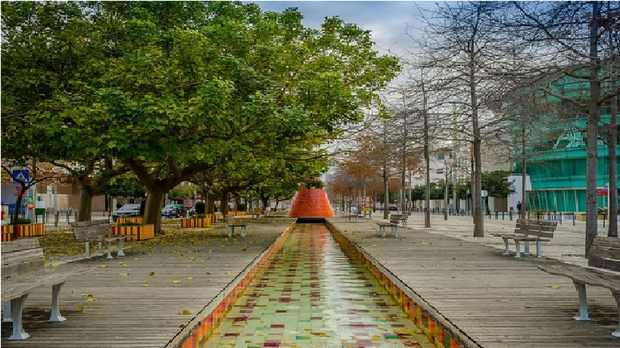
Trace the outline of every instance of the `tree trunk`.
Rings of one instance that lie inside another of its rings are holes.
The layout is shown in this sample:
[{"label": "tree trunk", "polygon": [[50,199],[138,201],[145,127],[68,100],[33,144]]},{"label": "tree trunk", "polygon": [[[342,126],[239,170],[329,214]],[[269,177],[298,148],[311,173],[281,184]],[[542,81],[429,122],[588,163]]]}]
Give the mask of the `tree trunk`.
[{"label": "tree trunk", "polygon": [[423,99],[423,111],[424,141],[425,176],[425,203],[424,222],[425,228],[431,228],[430,209],[430,155],[429,132],[426,91],[425,93],[424,89],[424,85],[422,83]]},{"label": "tree trunk", "polygon": [[223,217],[226,217],[228,212],[228,193],[229,192],[225,191],[222,193],[222,197],[220,201],[220,212],[222,213]]},{"label": "tree trunk", "polygon": [[527,159],[525,155],[526,153],[525,147],[526,143],[525,130],[525,124],[522,124],[522,150],[521,157],[522,155],[521,162],[521,183],[522,187],[521,196],[521,208],[519,211],[519,218],[524,219],[526,218],[527,203],[526,200],[526,196],[527,164]]},{"label": "tree trunk", "polygon": [[447,161],[444,156],[444,159],[445,183],[444,192],[444,220],[448,220],[448,215],[449,195],[449,175],[448,170]]},{"label": "tree trunk", "polygon": [[596,2],[592,2],[592,19],[590,27],[590,82],[590,103],[587,130],[587,153],[586,186],[586,231],[585,254],[588,258],[590,254],[590,248],[597,233],[597,204],[596,200],[597,168],[597,134],[600,110],[599,104],[600,96],[600,81],[598,75],[599,69],[598,46],[598,35],[600,11],[600,3]]},{"label": "tree trunk", "polygon": [[384,191],[384,205],[383,218],[387,220],[389,217],[389,182],[387,173],[387,169],[386,165],[384,165],[383,170]]},{"label": "tree trunk", "polygon": [[91,221],[92,205],[92,188],[85,183],[80,182],[80,203],[78,215],[78,221]]},{"label": "tree trunk", "polygon": [[207,202],[207,211],[209,214],[213,214],[215,211],[215,201],[212,197],[208,197]]},{"label": "tree trunk", "polygon": [[144,216],[143,220],[145,224],[152,224],[155,226],[155,230],[158,235],[161,231],[161,211],[163,200],[164,200],[165,190],[159,186],[154,188],[147,188],[148,190],[145,206]]},{"label": "tree trunk", "polygon": [[473,55],[470,59],[470,73],[469,77],[470,89],[470,100],[472,111],[471,118],[472,116],[473,146],[473,161],[472,184],[472,205],[474,228],[474,237],[484,237],[484,220],[482,215],[481,202],[481,172],[482,168],[481,163],[481,138],[478,115],[478,106],[476,85],[475,64],[475,58]]},{"label": "tree trunk", "polygon": [[[616,150],[617,144],[617,121],[618,97],[616,96],[611,99],[610,110],[610,118],[608,146],[609,184],[609,213],[608,237],[618,237],[617,214],[618,216],[617,195],[617,154]],[[611,81],[613,81],[616,74],[615,69],[610,69]],[[614,63],[612,61],[612,68]]]},{"label": "tree trunk", "polygon": [[260,197],[262,206],[264,212],[267,212],[269,207],[269,197],[261,195]]},{"label": "tree trunk", "polygon": [[16,224],[19,219],[20,215],[19,216],[20,209],[23,199],[23,197],[27,189],[26,187],[20,184],[20,189],[17,195],[15,209],[13,213],[12,224]]}]

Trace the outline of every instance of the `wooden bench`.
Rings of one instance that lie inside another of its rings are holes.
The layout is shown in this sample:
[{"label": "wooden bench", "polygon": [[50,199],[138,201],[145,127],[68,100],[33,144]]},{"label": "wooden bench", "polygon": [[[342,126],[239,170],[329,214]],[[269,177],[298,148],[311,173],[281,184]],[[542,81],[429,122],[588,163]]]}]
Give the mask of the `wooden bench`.
[{"label": "wooden bench", "polygon": [[515,228],[514,233],[502,233],[490,234],[493,236],[502,238],[505,244],[504,255],[510,255],[511,253],[509,249],[509,240],[513,240],[515,243],[515,257],[521,257],[521,243],[524,243],[524,255],[530,255],[530,242],[536,242],[536,257],[542,257],[542,242],[548,242],[552,239],[557,226],[557,222],[553,221],[518,219]]},{"label": "wooden bench", "polygon": [[548,273],[567,277],[572,279],[578,293],[579,305],[578,312],[574,320],[589,320],[586,289],[586,284],[606,288],[610,290],[616,302],[618,314],[618,325],[612,335],[616,337],[620,337],[620,239],[616,238],[612,238],[596,237],[590,250],[590,256],[587,267],[569,264],[559,263],[538,266],[538,268]]},{"label": "wooden bench", "polygon": [[234,236],[235,228],[239,228],[240,230],[241,237],[245,238],[246,234],[246,232],[247,224],[240,222],[239,219],[233,218],[229,218],[227,224],[229,231],[228,236],[230,237]]},{"label": "wooden bench", "polygon": [[85,257],[91,257],[90,248],[90,242],[98,242],[100,250],[101,244],[105,241],[107,248],[107,259],[113,259],[111,249],[112,243],[116,242],[117,246],[117,257],[121,257],[125,256],[123,248],[126,237],[124,236],[112,236],[112,227],[107,220],[100,220],[98,221],[86,221],[76,222],[71,224],[74,236],[77,241],[85,242]]},{"label": "wooden bench", "polygon": [[379,232],[384,238],[386,235],[385,228],[390,226],[391,231],[394,233],[395,237],[398,237],[398,230],[402,227],[406,227],[408,218],[409,217],[401,214],[390,214],[389,218],[389,222],[376,222],[379,227]]},{"label": "wooden bench", "polygon": [[44,266],[44,258],[43,251],[39,244],[39,240],[35,238],[7,242],[3,242],[1,246],[2,270],[2,292],[1,297],[2,303],[3,321],[13,323],[12,330],[9,340],[25,340],[31,336],[23,329],[22,316],[23,307],[26,299],[31,290],[43,286],[51,286],[52,290],[51,310],[49,320],[51,322],[61,322],[66,319],[61,315],[59,307],[59,295],[61,287],[65,281],[73,272],[46,272]]}]

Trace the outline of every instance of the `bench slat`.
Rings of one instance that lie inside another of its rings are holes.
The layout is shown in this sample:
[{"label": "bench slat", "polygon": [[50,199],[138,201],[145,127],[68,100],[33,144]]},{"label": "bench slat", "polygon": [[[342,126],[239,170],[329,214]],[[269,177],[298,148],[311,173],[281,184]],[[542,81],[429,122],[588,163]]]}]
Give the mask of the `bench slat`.
[{"label": "bench slat", "polygon": [[616,291],[620,291],[620,273],[609,271],[601,270],[594,268],[588,268],[571,264],[553,263],[555,264],[543,265],[539,265],[538,268],[548,273],[568,277],[577,282],[597,286],[604,287]]}]

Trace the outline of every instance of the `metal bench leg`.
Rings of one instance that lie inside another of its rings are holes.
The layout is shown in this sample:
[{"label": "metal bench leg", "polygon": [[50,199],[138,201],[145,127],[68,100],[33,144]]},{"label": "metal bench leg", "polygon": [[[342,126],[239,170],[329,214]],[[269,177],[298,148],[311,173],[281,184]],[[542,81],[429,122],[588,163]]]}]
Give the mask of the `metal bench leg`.
[{"label": "metal bench leg", "polygon": [[90,242],[88,241],[86,241],[84,247],[85,247],[85,251],[84,256],[86,257],[90,257]]},{"label": "metal bench leg", "polygon": [[579,309],[577,315],[573,319],[580,321],[585,321],[590,320],[588,312],[587,298],[586,287],[584,283],[573,282],[576,288],[578,293],[579,303]]},{"label": "metal bench leg", "polygon": [[536,243],[536,257],[542,257],[542,242],[539,240],[537,240]]},{"label": "metal bench leg", "polygon": [[117,257],[123,257],[125,256],[124,249],[124,241],[125,240],[121,239],[117,241]]},{"label": "metal bench leg", "polygon": [[59,283],[61,284],[56,284],[52,286],[52,299],[50,317],[48,321],[53,322],[61,322],[66,320],[66,318],[61,315],[59,305],[59,296],[61,288],[64,283]]},{"label": "metal bench leg", "polygon": [[617,305],[618,315],[618,324],[617,329],[611,334],[615,337],[619,337],[620,339],[620,292],[612,292],[613,295],[615,299]]},{"label": "metal bench leg", "polygon": [[23,340],[27,339],[31,336],[23,330],[22,319],[23,305],[28,295],[29,294],[25,294],[20,297],[11,300],[11,316],[13,320],[12,329],[12,333],[8,340]]},{"label": "metal bench leg", "polygon": [[2,303],[2,322],[12,322],[11,312],[11,308],[10,301],[7,301]]},{"label": "metal bench leg", "polygon": [[529,256],[530,254],[530,242],[528,241],[524,241],[524,255]]},{"label": "metal bench leg", "polygon": [[505,245],[505,248],[503,252],[502,251],[502,255],[510,255],[509,246],[509,242],[507,238],[503,238],[503,241]]},{"label": "metal bench leg", "polygon": [[521,256],[520,246],[520,242],[517,240],[515,240],[516,251],[515,258],[520,258]]},{"label": "metal bench leg", "polygon": [[113,259],[111,251],[111,246],[112,242],[110,241],[106,241],[107,249],[107,254],[106,258],[109,259]]}]

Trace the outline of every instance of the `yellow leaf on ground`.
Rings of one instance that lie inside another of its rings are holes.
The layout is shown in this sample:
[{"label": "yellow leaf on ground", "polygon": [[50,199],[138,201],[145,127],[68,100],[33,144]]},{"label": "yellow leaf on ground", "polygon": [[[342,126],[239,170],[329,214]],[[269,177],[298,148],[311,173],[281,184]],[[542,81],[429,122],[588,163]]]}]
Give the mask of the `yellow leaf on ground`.
[{"label": "yellow leaf on ground", "polygon": [[549,287],[553,289],[558,289],[562,287],[558,284],[553,284],[549,286]]},{"label": "yellow leaf on ground", "polygon": [[76,304],[75,305],[75,310],[79,312],[83,312],[84,310],[84,305],[80,303]]},{"label": "yellow leaf on ground", "polygon": [[121,272],[120,271],[119,276],[126,278],[130,275],[126,272]]},{"label": "yellow leaf on ground", "polygon": [[183,309],[178,313],[181,315],[190,315],[192,314],[191,310],[187,309]]},{"label": "yellow leaf on ground", "polygon": [[174,284],[178,284],[181,283],[181,280],[173,279],[171,282]]}]

